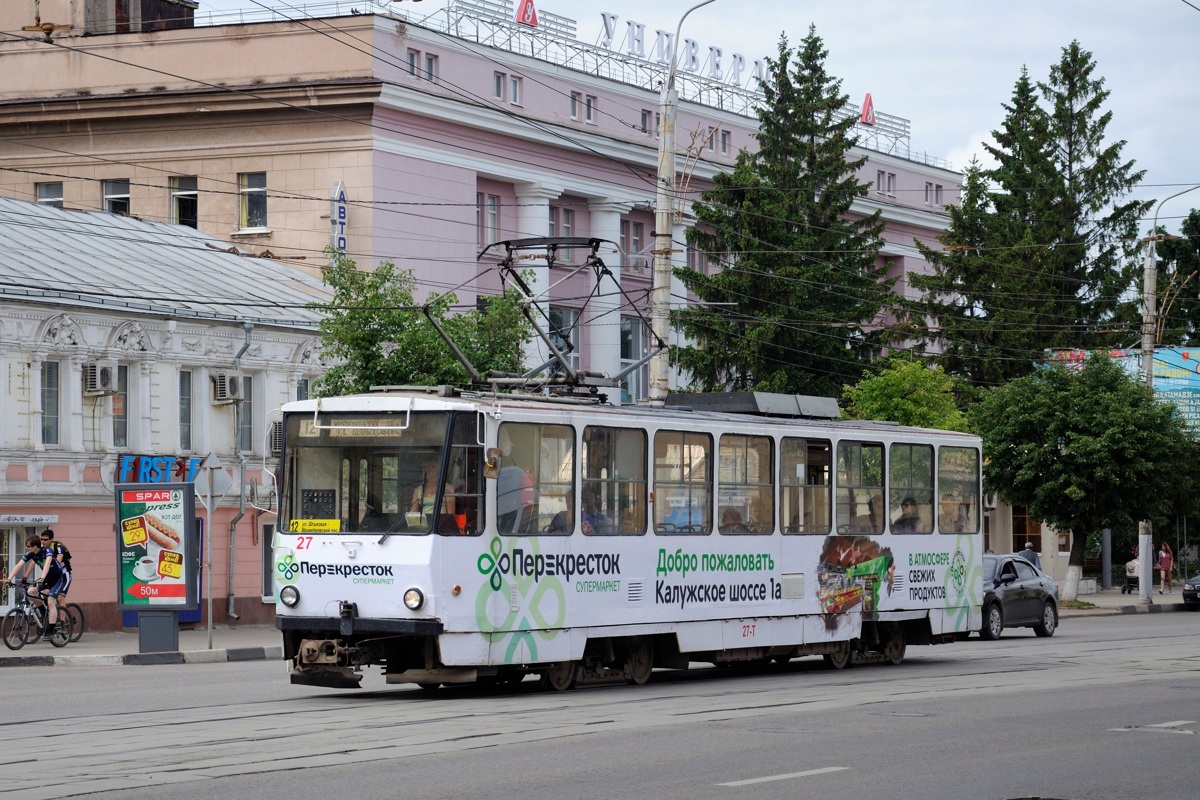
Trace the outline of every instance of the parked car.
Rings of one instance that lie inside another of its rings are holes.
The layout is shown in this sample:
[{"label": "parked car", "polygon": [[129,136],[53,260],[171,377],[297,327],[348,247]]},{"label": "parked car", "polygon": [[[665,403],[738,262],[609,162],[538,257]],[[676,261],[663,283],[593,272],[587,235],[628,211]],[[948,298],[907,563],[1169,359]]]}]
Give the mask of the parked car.
[{"label": "parked car", "polygon": [[1183,586],[1182,593],[1182,598],[1185,605],[1189,610],[1195,610],[1200,608],[1200,572],[1186,581]]},{"label": "parked car", "polygon": [[1005,627],[1033,627],[1038,637],[1053,636],[1058,624],[1058,586],[1054,580],[1020,556],[984,554],[983,559],[984,577],[983,624],[979,633],[985,639],[998,639]]}]

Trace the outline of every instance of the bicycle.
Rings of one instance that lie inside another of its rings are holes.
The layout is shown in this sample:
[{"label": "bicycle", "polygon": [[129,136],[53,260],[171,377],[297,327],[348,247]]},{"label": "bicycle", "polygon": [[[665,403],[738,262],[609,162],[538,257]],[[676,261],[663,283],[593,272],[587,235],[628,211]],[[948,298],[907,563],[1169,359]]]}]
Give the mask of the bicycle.
[{"label": "bicycle", "polygon": [[[17,595],[16,606],[8,612],[0,623],[0,635],[8,649],[17,650],[42,636],[47,627],[45,601],[36,602],[30,596],[27,589],[28,583],[23,581],[13,584]],[[61,648],[71,641],[74,633],[74,622],[72,614],[68,612],[59,620],[50,634],[50,644]]]},{"label": "bicycle", "polygon": [[[72,602],[60,605],[59,610],[60,615],[66,614],[70,617],[72,625],[71,643],[79,641],[83,635],[84,627],[84,613],[80,605]],[[40,609],[44,608],[44,598],[39,595],[33,595],[30,599],[32,606]],[[44,613],[39,612],[39,621]]]}]

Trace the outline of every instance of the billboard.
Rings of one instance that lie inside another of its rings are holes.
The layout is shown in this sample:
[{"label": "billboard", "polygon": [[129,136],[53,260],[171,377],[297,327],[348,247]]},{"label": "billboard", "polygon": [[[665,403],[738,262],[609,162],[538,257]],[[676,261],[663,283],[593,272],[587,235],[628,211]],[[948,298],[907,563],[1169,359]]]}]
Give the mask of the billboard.
[{"label": "billboard", "polygon": [[[1160,400],[1174,404],[1194,437],[1200,439],[1200,349],[1180,348],[1155,348],[1153,363],[1153,384],[1156,394]],[[1120,349],[1107,351],[1107,355],[1122,366],[1131,377],[1142,380],[1141,355],[1137,350]],[[1058,351],[1052,354],[1051,361],[1072,368],[1080,368],[1091,352],[1082,350]]]},{"label": "billboard", "polygon": [[198,608],[199,598],[198,562],[199,547],[195,521],[194,485],[190,483],[147,483],[143,484],[118,484],[115,490],[118,606],[123,611],[192,610]]}]

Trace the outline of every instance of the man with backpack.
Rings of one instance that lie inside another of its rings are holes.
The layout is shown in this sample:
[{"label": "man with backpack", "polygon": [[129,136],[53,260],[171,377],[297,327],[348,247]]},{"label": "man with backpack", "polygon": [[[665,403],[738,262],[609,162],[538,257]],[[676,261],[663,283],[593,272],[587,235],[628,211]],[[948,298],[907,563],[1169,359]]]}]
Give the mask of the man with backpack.
[{"label": "man with backpack", "polygon": [[37,585],[39,591],[31,592],[35,596],[44,593],[48,615],[48,624],[45,637],[48,641],[51,637],[51,631],[57,622],[60,609],[65,606],[65,598],[71,582],[71,559],[69,550],[60,542],[56,542],[54,531],[46,528],[40,535],[42,564],[42,573]]}]

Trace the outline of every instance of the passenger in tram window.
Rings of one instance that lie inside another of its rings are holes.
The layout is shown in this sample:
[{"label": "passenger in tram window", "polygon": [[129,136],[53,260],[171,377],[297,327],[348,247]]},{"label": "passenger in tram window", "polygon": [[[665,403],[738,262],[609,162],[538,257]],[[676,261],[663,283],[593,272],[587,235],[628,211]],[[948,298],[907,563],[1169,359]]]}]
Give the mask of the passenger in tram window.
[{"label": "passenger in tram window", "polygon": [[726,507],[722,511],[719,529],[720,533],[744,533],[749,531],[748,527],[743,521],[741,513],[736,507]]},{"label": "passenger in tram window", "polygon": [[590,518],[594,532],[598,534],[611,534],[616,532],[613,523],[603,511],[598,500],[594,495],[589,494],[584,497],[584,515]]},{"label": "passenger in tram window", "polygon": [[910,496],[906,496],[901,502],[901,515],[892,524],[892,531],[899,533],[922,533],[926,531],[924,522],[919,516],[916,500]]},{"label": "passenger in tram window", "polygon": [[959,502],[957,496],[952,493],[944,493],[941,498],[940,505],[940,514],[939,529],[943,532],[968,532],[972,530],[972,525],[965,504]]},{"label": "passenger in tram window", "polygon": [[592,516],[586,513],[581,516],[581,527],[584,535],[592,535],[596,532]]}]

